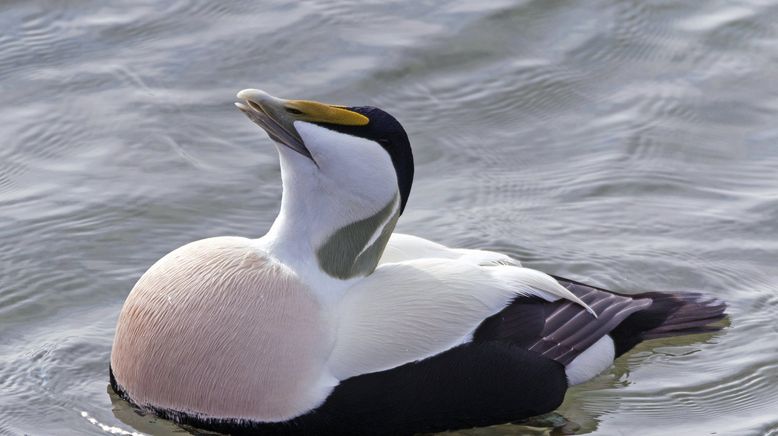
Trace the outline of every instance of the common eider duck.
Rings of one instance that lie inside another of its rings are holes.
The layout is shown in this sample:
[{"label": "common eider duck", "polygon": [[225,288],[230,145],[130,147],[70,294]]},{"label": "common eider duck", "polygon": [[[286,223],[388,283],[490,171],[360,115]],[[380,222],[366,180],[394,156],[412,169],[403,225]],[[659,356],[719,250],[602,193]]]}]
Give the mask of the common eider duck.
[{"label": "common eider duck", "polygon": [[699,293],[616,293],[531,269],[505,254],[484,250],[451,248],[422,238],[392,232],[408,201],[414,173],[413,156],[407,134],[397,119],[380,109],[367,106],[347,107],[302,100],[284,100],[252,88],[239,92],[236,107],[268,133],[279,153],[283,190],[280,213],[266,234],[258,239],[230,236],[204,239],[184,245],[161,258],[144,273],[128,296],[119,316],[109,365],[112,389],[136,406],[176,421],[235,434],[407,434],[442,431],[512,422],[554,410],[562,401],[568,387],[592,379],[642,340],[716,330],[725,310],[725,303]]}]

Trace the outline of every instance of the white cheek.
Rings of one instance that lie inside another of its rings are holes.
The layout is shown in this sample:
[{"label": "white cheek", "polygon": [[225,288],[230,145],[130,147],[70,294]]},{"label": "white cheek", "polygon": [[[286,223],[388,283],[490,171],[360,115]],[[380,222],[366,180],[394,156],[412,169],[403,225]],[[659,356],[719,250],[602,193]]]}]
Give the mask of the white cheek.
[{"label": "white cheek", "polygon": [[375,199],[382,205],[397,192],[397,180],[395,171],[389,154],[377,143],[363,138],[340,133],[306,122],[296,121],[294,125],[318,165],[323,176],[332,181],[336,189],[349,191],[354,195],[367,197]]}]

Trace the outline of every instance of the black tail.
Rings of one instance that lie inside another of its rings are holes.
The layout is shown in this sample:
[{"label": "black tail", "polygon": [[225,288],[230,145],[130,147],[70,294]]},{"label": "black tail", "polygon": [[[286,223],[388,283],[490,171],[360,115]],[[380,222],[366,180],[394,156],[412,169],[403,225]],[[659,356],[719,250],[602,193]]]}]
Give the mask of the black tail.
[{"label": "black tail", "polygon": [[630,296],[634,298],[652,298],[652,304],[648,307],[629,316],[610,333],[615,343],[617,356],[626,352],[642,341],[651,339],[692,334],[713,332],[721,329],[721,326],[709,325],[725,317],[726,304],[721,300],[696,292],[688,292],[673,294],[654,292],[649,292]]}]

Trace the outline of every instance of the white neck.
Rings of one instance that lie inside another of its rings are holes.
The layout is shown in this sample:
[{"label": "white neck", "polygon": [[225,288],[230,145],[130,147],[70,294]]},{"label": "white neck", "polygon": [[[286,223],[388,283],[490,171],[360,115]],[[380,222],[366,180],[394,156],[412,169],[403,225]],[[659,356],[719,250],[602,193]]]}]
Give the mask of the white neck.
[{"label": "white neck", "polygon": [[[376,264],[371,264],[372,255],[379,257],[386,242],[382,236],[393,230],[399,207],[399,200],[396,187],[390,192],[372,192],[377,198],[349,188],[364,186],[364,180],[344,181],[342,171],[337,171],[327,159],[318,159],[316,163],[282,145],[277,145],[280,157],[283,191],[280,212],[267,234],[257,241],[264,250],[297,273],[303,281],[327,294],[327,298],[336,296],[351,285],[352,280],[370,273]],[[359,266],[351,266],[358,261],[353,255],[363,255]],[[367,241],[354,235],[364,235],[369,233],[371,237]],[[329,174],[338,174],[336,178],[330,178]],[[396,186],[396,178],[391,182]]]}]

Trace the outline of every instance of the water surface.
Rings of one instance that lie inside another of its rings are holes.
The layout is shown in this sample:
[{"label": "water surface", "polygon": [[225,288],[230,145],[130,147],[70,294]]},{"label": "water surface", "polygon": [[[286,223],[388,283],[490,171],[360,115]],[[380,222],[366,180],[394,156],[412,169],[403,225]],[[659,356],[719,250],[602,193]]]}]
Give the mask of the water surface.
[{"label": "water surface", "polygon": [[[586,434],[778,434],[778,70],[778,3],[767,1],[650,2],[617,0],[596,2],[532,1],[359,1],[171,2],[8,1],[0,5],[0,354],[0,434],[82,435],[114,432],[185,433],[169,422],[139,415],[107,394],[107,369],[115,322],[124,298],[141,273],[163,254],[189,241],[217,235],[261,236],[279,210],[280,184],[277,158],[268,138],[231,105],[237,89],[260,87],[280,96],[383,107],[403,121],[414,146],[418,176],[398,230],[457,246],[502,250],[541,270],[625,292],[703,290],[730,302],[730,326],[719,334],[651,342],[635,349],[599,378],[571,390],[559,412]],[[536,434],[539,429],[504,424],[463,434]]]}]

